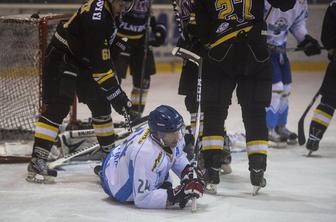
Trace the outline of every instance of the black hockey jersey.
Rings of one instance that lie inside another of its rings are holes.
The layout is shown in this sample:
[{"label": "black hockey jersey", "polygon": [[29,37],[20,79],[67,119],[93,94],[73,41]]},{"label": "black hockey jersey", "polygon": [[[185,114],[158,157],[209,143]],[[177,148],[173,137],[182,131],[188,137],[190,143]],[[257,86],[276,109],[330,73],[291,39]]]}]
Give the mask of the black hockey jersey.
[{"label": "black hockey jersey", "polygon": [[137,0],[134,5],[132,9],[128,12],[122,15],[117,21],[118,31],[117,35],[122,38],[126,37],[126,38],[130,40],[134,40],[143,38],[146,30],[146,24],[148,20],[148,16],[150,15],[150,4],[149,0]]},{"label": "black hockey jersey", "polygon": [[323,44],[326,49],[336,49],[336,0],[332,1],[326,11],[323,23],[321,36],[321,40]]},{"label": "black hockey jersey", "polygon": [[[196,20],[202,44],[207,44],[211,48],[216,46],[236,36],[239,32],[243,31],[248,32],[257,24],[262,28],[264,25],[264,0],[242,0],[238,1],[226,0],[195,0],[195,8]],[[278,8],[284,11],[291,9],[297,0],[267,0],[273,7]]]},{"label": "black hockey jersey", "polygon": [[59,46],[71,53],[76,60],[80,62],[84,62],[92,77],[97,79],[97,76],[105,76],[107,80],[107,76],[111,77],[112,75],[109,46],[113,40],[116,34],[116,28],[114,18],[111,9],[111,4],[106,0],[89,0],[79,8],[77,12],[66,22],[59,25],[52,41],[56,46]]}]

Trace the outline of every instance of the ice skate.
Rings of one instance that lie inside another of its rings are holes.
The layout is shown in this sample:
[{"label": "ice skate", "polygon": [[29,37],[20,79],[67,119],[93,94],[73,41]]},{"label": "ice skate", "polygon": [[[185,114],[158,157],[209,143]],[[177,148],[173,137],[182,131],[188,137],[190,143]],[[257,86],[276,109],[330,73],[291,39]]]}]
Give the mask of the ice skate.
[{"label": "ice skate", "polygon": [[287,144],[292,145],[296,144],[298,142],[297,139],[298,137],[296,133],[292,132],[289,130],[284,126],[276,126],[275,131],[275,132],[287,142]]},{"label": "ice skate", "polygon": [[48,168],[46,160],[35,157],[33,157],[30,162],[27,169],[28,171],[28,175],[26,179],[26,181],[33,183],[42,183],[47,184],[54,183],[54,179],[57,175],[57,171],[53,169],[50,169]]},{"label": "ice skate", "polygon": [[273,130],[269,130],[269,137],[268,135],[269,142],[269,146],[275,148],[286,148],[287,146],[286,140],[281,136],[277,133],[276,133],[274,129]]},{"label": "ice skate", "polygon": [[216,194],[217,192],[217,183],[218,185],[220,180],[219,177],[219,169],[213,168],[207,168],[205,174],[205,181],[206,185],[205,188],[205,192],[209,194]]},{"label": "ice skate", "polygon": [[252,194],[253,196],[257,195],[260,189],[266,186],[266,179],[264,177],[264,171],[262,169],[256,170],[258,169],[252,169],[250,172],[250,177],[251,183],[253,187],[252,190]]},{"label": "ice skate", "polygon": [[310,135],[306,144],[306,149],[307,147],[308,151],[307,157],[310,157],[311,156],[313,152],[317,151],[319,149],[319,145],[320,139],[312,135]]}]

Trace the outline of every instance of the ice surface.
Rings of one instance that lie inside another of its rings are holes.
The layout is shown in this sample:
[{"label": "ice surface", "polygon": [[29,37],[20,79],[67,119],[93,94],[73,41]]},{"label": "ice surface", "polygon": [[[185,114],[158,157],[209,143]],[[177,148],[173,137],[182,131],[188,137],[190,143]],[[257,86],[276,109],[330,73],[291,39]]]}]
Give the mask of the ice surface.
[{"label": "ice surface", "polygon": [[[304,147],[294,146],[284,149],[269,149],[269,155],[268,168],[266,174],[268,181],[267,187],[261,190],[260,195],[254,197],[250,195],[251,187],[248,174],[246,153],[234,153],[232,167],[233,171],[231,175],[221,176],[221,183],[218,188],[218,195],[206,195],[198,201],[198,210],[196,214],[190,213],[190,205],[183,210],[147,210],[137,209],[130,205],[123,205],[109,200],[100,187],[98,179],[93,173],[94,163],[64,166],[64,171],[59,171],[56,184],[50,185],[39,185],[27,183],[24,179],[26,175],[26,164],[0,164],[0,221],[27,221],[31,222],[46,221],[109,221],[113,222],[134,221],[138,222],[191,221],[251,222],[314,222],[336,222],[336,146],[335,139],[336,125],[334,119],[320,145],[320,149],[313,158],[303,156],[307,153]],[[290,107],[288,128],[297,131],[297,121],[321,83],[323,73],[295,73],[292,93],[290,99]],[[167,104],[174,106],[185,117],[185,121],[189,122],[189,117],[184,105],[183,97],[176,95],[179,75],[164,74],[153,76],[145,114],[158,105]],[[240,109],[233,96],[233,104],[230,109],[227,124],[229,130],[241,132],[243,128],[240,115]],[[87,109],[80,106],[80,117],[85,118],[89,117]],[[130,89],[130,80],[128,79],[123,83],[128,92]],[[306,118],[306,135],[311,116],[311,112]],[[114,119],[123,119],[115,114]]]}]

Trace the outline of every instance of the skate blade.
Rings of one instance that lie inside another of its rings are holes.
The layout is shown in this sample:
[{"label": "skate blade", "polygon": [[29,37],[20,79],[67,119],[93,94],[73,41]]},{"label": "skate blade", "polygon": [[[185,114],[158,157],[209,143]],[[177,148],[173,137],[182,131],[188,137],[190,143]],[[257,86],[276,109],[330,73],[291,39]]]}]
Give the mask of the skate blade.
[{"label": "skate blade", "polygon": [[26,181],[31,183],[44,184],[51,184],[55,183],[54,177],[41,175],[38,174],[33,172],[28,172],[28,176],[26,177]]},{"label": "skate blade", "polygon": [[210,194],[217,194],[217,185],[215,184],[207,184],[205,188],[205,193]]}]

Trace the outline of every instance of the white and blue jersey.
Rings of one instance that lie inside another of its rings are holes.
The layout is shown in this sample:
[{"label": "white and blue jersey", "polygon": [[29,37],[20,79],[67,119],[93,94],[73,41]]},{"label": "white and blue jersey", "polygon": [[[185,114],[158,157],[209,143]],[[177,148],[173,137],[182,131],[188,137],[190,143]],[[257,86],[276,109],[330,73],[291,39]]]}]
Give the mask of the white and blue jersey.
[{"label": "white and blue jersey", "polygon": [[265,0],[265,17],[270,12],[268,17],[266,18],[267,28],[267,40],[271,53],[271,59],[273,71],[272,74],[272,98],[270,106],[267,109],[266,121],[268,129],[274,129],[277,125],[281,126],[285,126],[287,122],[288,110],[288,97],[290,93],[292,80],[290,65],[286,52],[286,48],[288,33],[292,34],[298,43],[302,42],[307,34],[306,21],[308,14],[307,0],[297,0],[293,8],[285,12],[275,8],[271,8],[270,4]]},{"label": "white and blue jersey", "polygon": [[[287,37],[289,32],[293,34],[298,43],[304,40],[306,33],[307,35],[306,20],[308,16],[308,11],[307,0],[297,0],[293,8],[285,12],[284,12],[279,9],[273,8],[269,15],[267,19],[267,43],[271,45],[278,46],[284,46],[287,41]],[[271,7],[269,3],[265,0],[265,15],[269,11]]]},{"label": "white and blue jersey", "polygon": [[175,148],[171,149],[172,153],[166,152],[151,135],[149,128],[145,127],[139,129],[128,137],[125,141],[110,152],[103,162],[102,171],[100,175],[103,188],[106,193],[114,199],[122,203],[129,202],[134,202],[135,206],[141,208],[166,208],[168,195],[166,190],[159,187],[166,181],[170,181],[169,171],[172,170],[178,177],[189,162],[183,150],[185,143],[184,139],[180,140]]},{"label": "white and blue jersey", "polygon": [[[297,0],[295,6],[291,9],[285,12],[284,12],[279,9],[273,8],[268,17],[266,21],[267,23],[267,42],[270,46],[271,50],[271,57],[273,68],[273,83],[281,82],[284,84],[290,84],[292,81],[289,61],[285,52],[288,34],[290,32],[294,36],[298,43],[304,40],[306,34],[307,36],[306,20],[308,15],[307,4],[307,0]],[[265,0],[265,15],[269,11],[271,7],[269,3]]]}]

